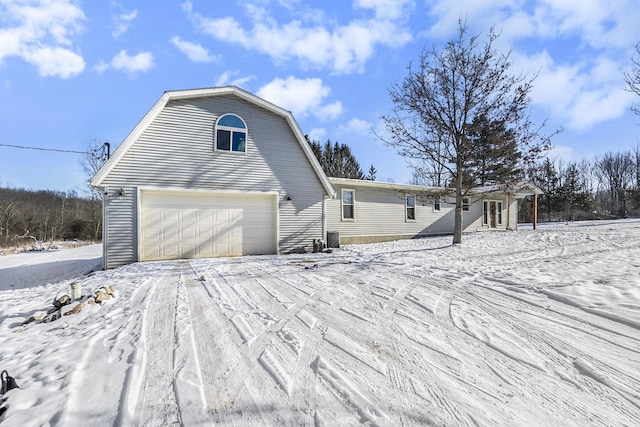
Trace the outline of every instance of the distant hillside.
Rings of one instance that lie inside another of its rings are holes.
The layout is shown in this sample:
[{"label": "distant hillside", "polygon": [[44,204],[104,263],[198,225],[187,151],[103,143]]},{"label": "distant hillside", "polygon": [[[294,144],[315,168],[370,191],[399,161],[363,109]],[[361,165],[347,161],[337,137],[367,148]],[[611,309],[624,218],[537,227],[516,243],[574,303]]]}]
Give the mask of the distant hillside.
[{"label": "distant hillside", "polygon": [[76,192],[40,191],[33,191],[17,189],[0,188],[0,247],[15,246],[21,246],[26,243],[65,240],[101,240],[102,205],[100,200],[93,200],[79,196]]}]

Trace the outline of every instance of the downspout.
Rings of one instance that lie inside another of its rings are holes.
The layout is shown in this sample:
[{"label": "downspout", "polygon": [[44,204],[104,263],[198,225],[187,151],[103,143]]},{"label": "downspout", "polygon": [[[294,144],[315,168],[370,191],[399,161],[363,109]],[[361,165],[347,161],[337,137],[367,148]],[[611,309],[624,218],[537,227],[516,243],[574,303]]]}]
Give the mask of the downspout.
[{"label": "downspout", "polygon": [[108,206],[108,198],[109,188],[104,186],[103,193],[102,218],[102,262],[103,270],[108,270],[108,232],[109,228],[108,217],[109,213]]},{"label": "downspout", "polygon": [[328,197],[325,195],[322,200],[322,233],[321,240],[325,242],[325,246],[327,242],[327,214],[326,216],[327,203]]}]

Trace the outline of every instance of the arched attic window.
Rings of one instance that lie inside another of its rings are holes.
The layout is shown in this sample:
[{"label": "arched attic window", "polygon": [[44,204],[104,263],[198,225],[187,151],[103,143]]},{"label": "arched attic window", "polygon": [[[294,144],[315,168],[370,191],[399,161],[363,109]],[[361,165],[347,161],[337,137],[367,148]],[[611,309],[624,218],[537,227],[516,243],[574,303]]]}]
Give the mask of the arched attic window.
[{"label": "arched attic window", "polygon": [[238,116],[234,114],[225,114],[220,116],[215,125],[215,151],[246,152],[247,128],[245,122]]}]

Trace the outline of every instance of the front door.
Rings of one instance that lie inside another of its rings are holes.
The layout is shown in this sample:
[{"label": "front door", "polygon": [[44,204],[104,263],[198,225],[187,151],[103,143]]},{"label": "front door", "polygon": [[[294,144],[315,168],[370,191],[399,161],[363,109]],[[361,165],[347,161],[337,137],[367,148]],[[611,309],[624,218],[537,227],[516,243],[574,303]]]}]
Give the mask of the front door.
[{"label": "front door", "polygon": [[494,200],[485,200],[483,204],[483,224],[489,228],[497,228],[502,226],[502,210],[503,202]]},{"label": "front door", "polygon": [[489,204],[489,224],[491,228],[496,228],[497,226],[497,209],[496,202],[494,201],[490,201]]}]

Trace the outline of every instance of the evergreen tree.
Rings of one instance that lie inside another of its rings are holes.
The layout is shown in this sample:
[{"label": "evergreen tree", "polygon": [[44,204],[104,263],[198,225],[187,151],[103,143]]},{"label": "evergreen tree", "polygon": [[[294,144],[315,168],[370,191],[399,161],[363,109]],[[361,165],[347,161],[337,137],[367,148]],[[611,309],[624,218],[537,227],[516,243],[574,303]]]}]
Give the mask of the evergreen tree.
[{"label": "evergreen tree", "polygon": [[366,179],[359,164],[355,158],[347,144],[342,144],[338,142],[333,143],[329,139],[322,145],[316,141],[311,141],[307,138],[313,152],[327,176],[339,178]]},{"label": "evergreen tree", "polygon": [[376,179],[377,171],[373,164],[371,164],[369,169],[368,174],[366,178],[368,180],[375,181]]},{"label": "evergreen tree", "polygon": [[538,206],[540,211],[546,213],[547,221],[552,221],[552,212],[558,212],[561,208],[561,203],[559,192],[559,176],[556,168],[549,158],[546,158],[533,174],[532,180],[534,184],[543,190],[543,194],[538,196]]},{"label": "evergreen tree", "polygon": [[514,181],[520,174],[519,166],[521,157],[513,130],[508,129],[503,121],[489,121],[486,116],[476,116],[467,129],[470,147],[464,173],[464,183],[469,186],[483,186],[489,184],[500,184]]},{"label": "evergreen tree", "polygon": [[564,204],[565,218],[571,221],[576,220],[576,214],[580,212],[588,212],[593,209],[593,200],[590,194],[584,189],[584,185],[581,179],[579,169],[575,163],[569,165],[565,173],[564,182],[562,186],[558,190],[559,195],[563,201]]}]

